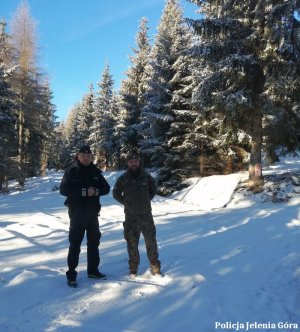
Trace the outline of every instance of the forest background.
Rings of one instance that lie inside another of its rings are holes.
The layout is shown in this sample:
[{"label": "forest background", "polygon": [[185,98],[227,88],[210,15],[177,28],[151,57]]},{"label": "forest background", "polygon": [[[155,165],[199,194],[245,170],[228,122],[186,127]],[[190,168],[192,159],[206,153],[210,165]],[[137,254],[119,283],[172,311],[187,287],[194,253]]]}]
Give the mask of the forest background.
[{"label": "forest background", "polygon": [[167,0],[153,42],[149,39],[149,23],[146,17],[141,18],[133,52],[130,58],[131,63],[117,91],[108,60],[96,86],[90,85],[81,100],[73,106],[66,121],[58,122],[48,75],[41,71],[37,59],[36,25],[26,1],[21,2],[9,24],[10,28],[8,33],[5,18],[0,23],[0,181],[3,191],[7,190],[8,179],[14,178],[18,180],[19,186],[23,187],[27,177],[44,174],[47,168],[63,168],[71,161],[80,145],[88,144],[92,147],[96,163],[103,169],[122,169],[127,152],[137,151],[141,154],[144,166],[155,172],[161,195],[167,195],[182,188],[189,177],[216,174],[227,174],[249,168],[249,187],[258,191],[263,181],[262,162],[273,163],[283,154],[297,151],[299,147],[299,108],[300,30],[298,17],[300,6],[300,1],[254,0],[243,1],[189,0],[199,7],[199,19],[184,18],[182,8],[178,0]]}]

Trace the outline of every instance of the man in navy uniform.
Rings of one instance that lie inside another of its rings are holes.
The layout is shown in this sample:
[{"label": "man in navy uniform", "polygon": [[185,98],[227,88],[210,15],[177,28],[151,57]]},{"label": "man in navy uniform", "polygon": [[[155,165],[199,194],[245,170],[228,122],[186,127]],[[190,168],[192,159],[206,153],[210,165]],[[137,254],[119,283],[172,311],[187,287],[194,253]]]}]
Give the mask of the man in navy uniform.
[{"label": "man in navy uniform", "polygon": [[67,262],[68,262],[68,270],[66,273],[68,285],[75,288],[77,285],[76,281],[77,273],[76,269],[78,265],[81,245],[83,239],[86,231],[87,241],[87,269],[88,277],[99,279],[107,277],[103,273],[99,272],[98,267],[100,263],[99,248],[101,233],[99,229],[99,224],[98,217],[101,207],[99,197],[109,193],[110,187],[98,168],[92,163],[92,153],[89,146],[85,145],[78,150],[75,162],[66,169],[60,185],[60,194],[67,197],[65,204],[67,206],[70,220],[69,239],[70,246],[69,247]]}]

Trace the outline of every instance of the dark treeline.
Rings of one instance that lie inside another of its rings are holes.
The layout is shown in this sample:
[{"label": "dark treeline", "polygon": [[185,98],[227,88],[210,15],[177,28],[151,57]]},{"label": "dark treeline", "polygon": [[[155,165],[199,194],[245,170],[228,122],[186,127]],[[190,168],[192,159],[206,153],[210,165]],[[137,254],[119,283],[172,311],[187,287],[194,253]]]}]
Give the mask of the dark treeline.
[{"label": "dark treeline", "polygon": [[[199,19],[194,20],[183,17],[183,11],[178,0],[167,0],[154,40],[150,42],[147,19],[142,17],[136,39],[136,44],[130,57],[131,63],[118,92],[107,63],[96,87],[91,84],[86,94],[71,110],[66,121],[55,127],[51,94],[47,85],[42,84],[41,74],[34,67],[26,70],[18,63],[19,59],[7,40],[17,38],[12,34],[8,39],[2,24],[0,81],[1,87],[1,110],[0,121],[6,124],[1,139],[8,143],[9,149],[1,149],[4,170],[13,169],[19,172],[19,181],[24,179],[24,175],[39,172],[47,166],[47,154],[51,149],[54,164],[59,167],[66,165],[79,146],[84,143],[91,145],[97,163],[107,169],[121,169],[124,165],[124,158],[128,152],[137,151],[142,155],[144,166],[155,170],[161,194],[168,194],[183,187],[185,178],[215,174],[226,174],[244,169],[249,169],[249,186],[255,189],[262,184],[262,155],[269,164],[275,162],[281,154],[297,151],[299,147],[300,112],[299,108],[300,90],[300,27],[297,19],[300,7],[300,1],[264,0],[238,0],[234,1],[218,0],[188,0],[199,7]],[[32,148],[31,141],[35,143],[35,154]]]}]

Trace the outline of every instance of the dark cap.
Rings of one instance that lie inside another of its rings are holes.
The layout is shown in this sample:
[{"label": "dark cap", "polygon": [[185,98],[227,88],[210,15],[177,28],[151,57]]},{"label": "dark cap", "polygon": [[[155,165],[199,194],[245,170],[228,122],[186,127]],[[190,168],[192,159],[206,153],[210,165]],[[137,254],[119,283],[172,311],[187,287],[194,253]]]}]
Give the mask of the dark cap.
[{"label": "dark cap", "polygon": [[91,154],[92,152],[89,146],[88,145],[84,145],[80,147],[78,151],[78,153]]},{"label": "dark cap", "polygon": [[140,156],[136,153],[131,153],[127,155],[126,159],[127,163],[129,160],[137,159],[138,161],[140,158]]}]

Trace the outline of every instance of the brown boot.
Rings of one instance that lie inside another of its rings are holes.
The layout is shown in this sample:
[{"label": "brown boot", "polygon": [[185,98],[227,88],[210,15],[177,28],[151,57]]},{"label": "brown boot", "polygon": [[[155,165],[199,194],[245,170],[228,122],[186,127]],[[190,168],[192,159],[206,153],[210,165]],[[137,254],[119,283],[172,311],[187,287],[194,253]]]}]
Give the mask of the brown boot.
[{"label": "brown boot", "polygon": [[151,273],[154,275],[161,275],[160,266],[157,264],[150,264]]}]

